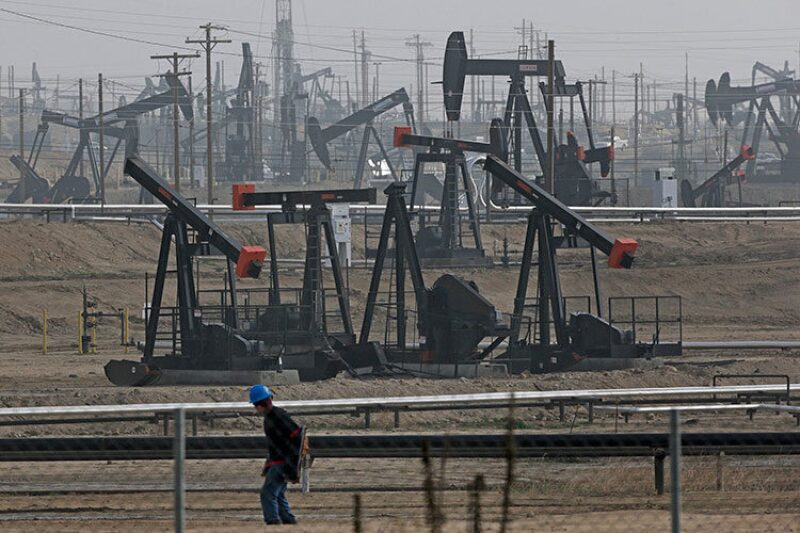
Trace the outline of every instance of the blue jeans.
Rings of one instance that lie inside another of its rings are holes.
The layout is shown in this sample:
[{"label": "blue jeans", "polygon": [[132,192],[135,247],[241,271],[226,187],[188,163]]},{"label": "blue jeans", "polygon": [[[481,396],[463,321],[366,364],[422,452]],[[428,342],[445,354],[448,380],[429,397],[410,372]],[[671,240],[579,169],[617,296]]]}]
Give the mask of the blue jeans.
[{"label": "blue jeans", "polygon": [[279,464],[273,465],[268,468],[264,483],[260,492],[261,505],[265,522],[270,523],[278,523],[291,524],[297,521],[291,510],[287,499],[285,493],[287,486],[287,482],[284,470],[284,465]]}]

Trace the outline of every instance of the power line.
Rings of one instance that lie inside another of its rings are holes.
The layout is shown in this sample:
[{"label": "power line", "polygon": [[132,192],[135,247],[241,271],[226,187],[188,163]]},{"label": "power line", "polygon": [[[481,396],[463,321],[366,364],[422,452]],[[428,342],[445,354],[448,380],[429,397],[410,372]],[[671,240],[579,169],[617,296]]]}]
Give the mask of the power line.
[{"label": "power line", "polygon": [[[32,15],[11,10],[4,8],[0,8],[0,12],[3,12],[23,18],[58,27],[116,39],[125,41],[151,45],[168,47],[173,45],[147,40],[104,32],[46,19]],[[184,47],[179,47],[185,50],[193,50],[192,48]]]}]

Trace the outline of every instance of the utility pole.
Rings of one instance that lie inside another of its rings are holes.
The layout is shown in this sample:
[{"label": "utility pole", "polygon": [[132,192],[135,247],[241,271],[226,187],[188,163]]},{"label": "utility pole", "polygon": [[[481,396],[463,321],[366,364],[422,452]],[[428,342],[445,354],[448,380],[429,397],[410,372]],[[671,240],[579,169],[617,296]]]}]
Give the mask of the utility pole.
[{"label": "utility pole", "polygon": [[634,85],[635,83],[634,92],[634,186],[638,185],[639,162],[638,158],[639,148],[639,74],[634,72]]},{"label": "utility pole", "polygon": [[692,124],[695,131],[697,131],[697,126],[698,118],[696,101],[697,103],[697,80],[695,76],[693,79],[693,89],[692,112]]},{"label": "utility pole", "polygon": [[[611,196],[611,200],[612,206],[616,206],[618,201],[617,197],[615,177],[615,159],[612,158],[610,162],[610,176]],[[613,153],[615,149],[615,126],[613,121],[610,130],[610,145]]]},{"label": "utility pole", "polygon": [[356,30],[354,30],[352,35],[353,39],[354,65],[354,80],[355,100],[357,106],[360,101],[359,93],[359,67],[358,63],[357,42],[357,35]]},{"label": "utility pole", "polygon": [[100,195],[101,205],[105,205],[105,190],[104,153],[104,119],[103,115],[104,111],[103,92],[103,78],[102,73],[98,73],[98,105],[99,133],[99,166],[100,188]]},{"label": "utility pole", "polygon": [[[83,90],[83,80],[81,77],[79,80],[79,117],[82,122],[84,115],[84,110],[83,103],[84,105]],[[84,160],[83,153],[81,153],[80,158],[80,162],[79,167],[81,176],[85,176],[84,171]]]},{"label": "utility pole", "polygon": [[685,99],[688,99],[689,93],[689,84],[688,61],[688,52],[686,52],[685,55],[685,89],[684,91]]},{"label": "utility pole", "polygon": [[534,46],[534,29],[532,20],[529,20],[529,25],[528,40],[529,44],[528,46],[530,55],[530,59],[537,59],[538,52]]},{"label": "utility pole", "polygon": [[654,79],[652,87],[652,100],[653,104],[652,111],[654,113],[658,111],[657,98],[657,84],[655,80],[656,79]]},{"label": "utility pole", "polygon": [[[190,187],[195,188],[194,159],[194,112],[189,121],[189,142],[188,146],[189,152],[189,169]],[[189,104],[194,110],[194,97],[191,72],[188,77],[188,84]]]},{"label": "utility pole", "polygon": [[602,86],[601,101],[601,118],[602,122],[607,123],[606,104],[607,104],[606,93],[606,87],[607,83],[605,71],[605,66],[602,66],[601,69]]},{"label": "utility pole", "polygon": [[[2,144],[2,108],[0,105],[0,147]],[[2,93],[2,66],[0,66],[0,96]]]},{"label": "utility pole", "polygon": [[554,75],[555,53],[555,46],[553,40],[548,40],[548,74],[547,97],[547,164],[548,168],[545,174],[546,178],[546,189],[549,193],[554,194],[554,172],[555,164],[554,141],[554,118],[553,113],[554,109]]},{"label": "utility pole", "polygon": [[371,53],[366,50],[365,41],[365,33],[363,29],[361,32],[361,41],[360,45],[361,51],[361,57],[362,99],[362,107],[369,105],[369,82],[368,63]]},{"label": "utility pole", "polygon": [[173,181],[176,192],[180,192],[180,157],[179,134],[179,92],[178,87],[180,77],[190,75],[191,71],[179,71],[180,62],[184,59],[199,58],[200,54],[196,52],[192,54],[180,54],[176,51],[168,55],[156,55],[150,56],[151,59],[158,60],[164,59],[169,61],[172,68],[171,73],[167,73],[166,76],[172,75],[175,79],[175,83],[173,87],[173,107],[172,111],[173,117]]},{"label": "utility pole", "polygon": [[593,103],[593,80],[590,78],[588,81],[588,98],[587,107],[588,115],[587,119],[590,128],[592,127],[594,114]]},{"label": "utility pole", "polygon": [[[642,104],[640,107],[641,110],[644,111],[644,106],[643,104],[645,100],[645,92],[644,88],[645,86],[643,70],[643,64],[644,63],[640,62],[639,78],[640,97],[641,95]],[[640,126],[644,124],[644,117],[642,114]]]},{"label": "utility pole", "polygon": [[[19,89],[19,140],[20,158],[24,160],[24,89]],[[21,197],[24,202],[26,190],[25,189],[24,172],[20,169],[20,189]]]},{"label": "utility pole", "polygon": [[425,41],[421,41],[421,37],[418,33],[412,36],[413,41],[407,41],[406,46],[415,47],[416,57],[416,71],[417,93],[417,104],[418,122],[421,124],[425,122],[426,115],[424,105],[424,91],[425,87],[424,78],[424,48],[432,46],[432,43]]},{"label": "utility pole", "polygon": [[616,124],[616,71],[612,69],[612,124]]},{"label": "utility pole", "polygon": [[205,31],[205,39],[201,40],[194,40],[186,39],[186,44],[198,44],[202,46],[206,54],[206,108],[207,168],[206,172],[207,188],[207,204],[214,204],[213,162],[212,133],[212,100],[211,53],[214,48],[217,44],[230,43],[232,40],[226,39],[212,38],[211,34],[212,30],[224,30],[224,27],[212,25],[210,22],[205,25],[199,27]]},{"label": "utility pole", "polygon": [[376,101],[380,96],[380,71],[379,69],[382,63],[380,62],[374,62],[375,70],[375,88],[373,100]]},{"label": "utility pole", "polygon": [[[471,96],[470,100],[471,104],[471,120],[477,122],[476,105],[476,78],[473,74],[470,77],[470,86]],[[470,57],[474,57],[474,39],[473,30],[474,29],[470,28],[469,46],[470,50]]]}]

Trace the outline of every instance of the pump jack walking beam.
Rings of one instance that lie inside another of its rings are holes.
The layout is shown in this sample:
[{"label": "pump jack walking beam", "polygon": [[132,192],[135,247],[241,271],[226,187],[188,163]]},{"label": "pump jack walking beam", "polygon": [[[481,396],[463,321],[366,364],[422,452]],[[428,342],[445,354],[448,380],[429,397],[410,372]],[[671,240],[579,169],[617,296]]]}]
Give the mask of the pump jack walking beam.
[{"label": "pump jack walking beam", "polygon": [[755,153],[751,147],[745,145],[741,147],[740,154],[721,169],[697,187],[693,188],[688,180],[682,180],[681,185],[681,197],[684,207],[696,207],[696,203],[699,198],[704,197],[708,198],[703,201],[704,206],[711,207],[713,203],[722,206],[722,198],[719,198],[719,191],[721,182],[727,178],[743,163],[755,159]]},{"label": "pump jack walking beam", "polygon": [[343,189],[279,192],[255,192],[255,184],[238,184],[233,186],[233,210],[244,210],[253,209],[257,206],[270,205],[278,205],[295,207],[299,204],[307,204],[314,205],[322,203],[367,203],[374,204],[377,200],[377,194],[376,189],[357,189],[347,190]]},{"label": "pump jack walking beam", "polygon": [[266,250],[259,246],[244,246],[226,233],[203,213],[182,196],[151,167],[138,156],[134,155],[128,158],[125,165],[125,173],[129,175],[156,198],[169,208],[176,218],[198,232],[200,238],[212,245],[236,265],[236,273],[239,278],[248,277],[255,278],[259,277],[264,259],[266,255]]},{"label": "pump jack walking beam", "polygon": [[565,226],[566,230],[585,239],[588,243],[608,256],[608,265],[613,268],[631,268],[638,243],[634,240],[621,238],[613,239],[586,219],[572,210],[538,185],[530,181],[494,155],[488,155],[484,168],[529,201],[544,214],[551,216]]},{"label": "pump jack walking beam", "polygon": [[329,170],[333,169],[328,147],[328,143],[362,125],[366,126],[364,132],[355,177],[355,188],[360,188],[366,159],[370,136],[374,138],[384,158],[389,165],[390,171],[395,181],[400,180],[390,161],[385,147],[373,125],[373,121],[382,114],[398,105],[402,104],[407,124],[414,132],[416,128],[414,118],[413,107],[405,89],[401,88],[363,108],[338,122],[322,129],[318,120],[314,117],[309,117],[307,121],[307,132],[313,148],[320,161]]},{"label": "pump jack walking beam", "polygon": [[[323,238],[328,253],[341,317],[346,335],[353,335],[352,321],[331,216],[327,203],[375,203],[377,199],[377,189],[295,191],[283,192],[255,192],[255,184],[234,184],[232,195],[234,210],[253,210],[257,206],[281,204],[282,212],[267,214],[270,243],[270,271],[272,286],[270,293],[270,305],[281,305],[276,249],[274,245],[274,224],[285,223],[306,223],[307,230],[306,253],[301,300],[301,306],[307,328],[313,325],[325,327],[325,317],[323,312],[322,277],[323,256],[321,242]],[[297,214],[297,206],[304,204],[310,205],[310,209]]]}]

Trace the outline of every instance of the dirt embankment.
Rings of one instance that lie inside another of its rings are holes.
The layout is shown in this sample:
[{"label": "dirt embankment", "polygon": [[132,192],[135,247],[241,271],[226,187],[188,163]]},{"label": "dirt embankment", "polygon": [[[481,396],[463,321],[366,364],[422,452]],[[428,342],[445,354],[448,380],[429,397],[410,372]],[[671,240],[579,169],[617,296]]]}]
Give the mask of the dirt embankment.
[{"label": "dirt embankment", "polygon": [[[684,335],[690,339],[744,338],[800,338],[800,311],[796,304],[800,296],[800,226],[787,223],[751,224],[711,224],[666,223],[608,226],[611,235],[636,237],[640,244],[635,268],[623,271],[600,269],[605,296],[676,295],[682,298]],[[144,302],[144,275],[155,270],[161,232],[154,225],[140,224],[45,223],[34,221],[0,221],[0,334],[4,339],[2,351],[38,345],[43,309],[47,308],[52,342],[66,344],[72,342],[84,284],[103,309],[131,307],[135,337],[141,338],[142,321],[137,318]],[[482,292],[503,311],[510,312],[518,274],[517,266],[508,268],[457,270],[458,275],[476,281]],[[560,251],[562,284],[565,295],[592,295],[587,250]],[[522,248],[524,226],[484,225],[483,233],[486,250],[501,250],[503,237],[509,240],[513,260]],[[301,227],[280,227],[276,243],[282,257],[300,259],[303,255],[304,232]],[[367,269],[353,268],[349,274],[354,322],[359,325],[370,275]],[[236,237],[247,244],[266,244],[266,230],[262,224],[223,224]],[[203,287],[216,286],[221,282],[221,263],[215,261],[205,268]],[[289,266],[283,274],[285,286],[300,285],[299,265]],[[363,228],[354,226],[354,257],[363,258]],[[432,284],[441,271],[425,270],[426,283]],[[261,280],[244,282],[240,286],[265,286],[267,282],[264,276]],[[114,336],[117,326],[106,319],[107,335]]]}]

